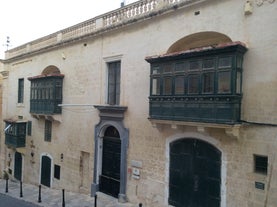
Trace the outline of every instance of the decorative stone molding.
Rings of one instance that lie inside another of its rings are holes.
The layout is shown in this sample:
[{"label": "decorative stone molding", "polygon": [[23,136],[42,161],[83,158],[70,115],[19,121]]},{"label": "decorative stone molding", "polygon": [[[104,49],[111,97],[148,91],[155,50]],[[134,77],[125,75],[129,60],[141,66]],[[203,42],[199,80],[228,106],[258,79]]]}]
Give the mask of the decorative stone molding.
[{"label": "decorative stone molding", "polygon": [[163,120],[153,119],[149,119],[149,120],[154,128],[156,128],[159,130],[163,130],[163,127],[166,126],[171,126],[172,129],[176,129],[186,126],[196,127],[197,131],[198,132],[202,134],[209,134],[209,129],[224,129],[226,135],[228,135],[228,137],[236,139],[239,139],[240,133],[241,124],[232,124],[234,125],[228,124],[213,123],[193,122],[178,121],[168,120]]},{"label": "decorative stone molding", "polygon": [[256,0],[257,7],[258,6],[262,6],[265,1],[266,3],[266,1],[272,4],[273,2],[274,4],[275,0]]},{"label": "decorative stone molding", "polygon": [[124,114],[128,108],[126,106],[122,106],[100,105],[93,105],[99,112],[100,122],[95,126],[95,130],[94,139],[95,146],[94,153],[95,151],[94,162],[93,182],[91,185],[91,196],[95,196],[96,192],[99,191],[99,184],[100,186],[99,179],[100,171],[102,164],[102,154],[101,156],[102,145],[101,143],[106,129],[108,126],[112,126],[116,128],[120,136],[121,144],[120,167],[120,191],[118,196],[118,200],[120,203],[124,203],[128,200],[126,195],[127,189],[127,151],[129,143],[129,130],[125,127],[123,122],[124,118]]},{"label": "decorative stone molding", "polygon": [[2,71],[0,72],[2,76],[4,79],[8,78],[9,74],[9,71]]}]

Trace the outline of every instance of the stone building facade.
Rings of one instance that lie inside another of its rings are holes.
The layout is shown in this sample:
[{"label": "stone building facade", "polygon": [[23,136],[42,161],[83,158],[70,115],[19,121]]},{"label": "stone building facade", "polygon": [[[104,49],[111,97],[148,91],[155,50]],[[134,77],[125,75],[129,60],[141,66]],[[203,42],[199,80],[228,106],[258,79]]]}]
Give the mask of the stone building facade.
[{"label": "stone building facade", "polygon": [[270,206],[276,206],[277,178],[277,116],[275,92],[277,87],[276,59],[277,5],[274,0],[142,0],[110,12],[7,51],[5,60],[1,60],[1,73],[3,78],[1,148],[1,173],[4,169],[16,180],[71,191],[94,194],[99,191],[118,198],[120,202],[142,203],[146,206]]}]

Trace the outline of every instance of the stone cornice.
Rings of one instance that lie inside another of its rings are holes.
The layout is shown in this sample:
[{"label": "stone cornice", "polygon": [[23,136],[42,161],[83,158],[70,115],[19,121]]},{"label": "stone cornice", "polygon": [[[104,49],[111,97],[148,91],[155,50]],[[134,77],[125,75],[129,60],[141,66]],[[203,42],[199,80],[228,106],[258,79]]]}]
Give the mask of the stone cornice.
[{"label": "stone cornice", "polygon": [[7,63],[11,62],[49,51],[75,43],[89,39],[99,35],[105,33],[130,25],[156,17],[166,13],[174,12],[178,9],[213,0],[142,0],[133,3],[126,6],[113,11],[107,13],[65,29],[49,35],[30,42],[10,50],[6,52],[6,59],[2,62]]}]

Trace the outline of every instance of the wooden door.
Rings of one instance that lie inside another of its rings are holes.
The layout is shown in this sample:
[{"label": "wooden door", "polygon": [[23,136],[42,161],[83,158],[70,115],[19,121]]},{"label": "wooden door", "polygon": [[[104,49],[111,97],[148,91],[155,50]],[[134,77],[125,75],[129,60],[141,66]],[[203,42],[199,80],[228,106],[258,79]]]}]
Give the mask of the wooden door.
[{"label": "wooden door", "polygon": [[41,171],[41,184],[46,186],[49,187],[50,187],[51,181],[51,159],[47,156],[42,156]]},{"label": "wooden door", "polygon": [[21,153],[15,152],[14,165],[14,176],[17,180],[21,181],[22,179],[22,157]]},{"label": "wooden door", "polygon": [[108,127],[108,128],[105,133],[105,135],[103,139],[103,144],[102,165],[102,172],[100,176],[100,191],[107,194],[112,196],[118,198],[118,196],[120,188],[120,170],[121,148],[121,143],[118,132],[114,127]]},{"label": "wooden door", "polygon": [[220,207],[221,177],[221,152],[217,149],[208,143],[197,139],[181,139],[170,144],[170,167],[169,190],[169,204],[170,204],[176,207]]}]

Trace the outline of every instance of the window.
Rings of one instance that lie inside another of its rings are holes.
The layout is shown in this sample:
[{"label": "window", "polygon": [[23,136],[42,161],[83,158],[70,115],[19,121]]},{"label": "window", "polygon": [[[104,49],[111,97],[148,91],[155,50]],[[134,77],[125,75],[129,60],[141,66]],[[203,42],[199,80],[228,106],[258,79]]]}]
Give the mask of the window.
[{"label": "window", "polygon": [[197,74],[193,75],[190,75],[188,78],[188,93],[191,94],[198,94],[199,90],[199,75],[195,75]]},{"label": "window", "polygon": [[28,121],[27,124],[27,135],[30,136],[31,136],[32,132],[32,121]]},{"label": "window", "polygon": [[152,95],[160,95],[160,79],[158,78],[153,78],[152,81],[152,89],[151,92],[152,90]]},{"label": "window", "polygon": [[22,78],[23,79],[18,79],[18,103],[23,103],[24,99],[24,79]]},{"label": "window", "polygon": [[225,71],[223,72],[219,72],[218,75],[218,93],[230,93],[231,91],[231,71]]},{"label": "window", "polygon": [[232,63],[232,57],[230,56],[228,57],[220,57],[218,63],[218,67],[221,68],[230,68]]},{"label": "window", "polygon": [[59,181],[60,179],[60,166],[55,164],[54,167],[54,178],[58,179]]},{"label": "window", "polygon": [[52,130],[52,122],[48,120],[45,120],[45,133],[44,140],[48,142],[51,142]]},{"label": "window", "polygon": [[163,94],[166,95],[171,95],[172,93],[172,82],[171,77],[165,77],[164,80],[163,87],[164,85]]},{"label": "window", "polygon": [[254,171],[257,173],[259,173],[267,175],[268,165],[268,158],[267,156],[255,155],[254,156]]},{"label": "window", "polygon": [[25,136],[26,134],[26,123],[8,123],[6,122],[5,134],[17,136]]},{"label": "window", "polygon": [[214,93],[214,73],[212,72],[208,73],[204,73],[203,76],[202,92],[205,93],[210,93],[208,94]]},{"label": "window", "polygon": [[176,76],[175,81],[175,95],[180,95],[184,94],[185,90],[185,86],[184,85],[185,83],[184,76]]},{"label": "window", "polygon": [[120,70],[121,64],[119,60],[118,62],[114,62],[108,63],[108,104],[113,105],[119,105],[120,99]]},{"label": "window", "polygon": [[236,87],[236,92],[237,94],[241,94],[242,90],[241,89],[241,84],[242,78],[241,71],[237,71],[236,84],[237,84]]},{"label": "window", "polygon": [[239,61],[238,65],[240,66],[242,61],[242,57],[233,55],[206,55],[205,57],[190,60],[190,58],[180,61],[179,59],[175,61],[163,62],[153,64],[151,71],[151,89],[150,91],[151,95],[164,95],[168,96],[179,95],[211,95],[241,94],[242,68],[236,68],[237,64],[232,64],[235,60]]}]

